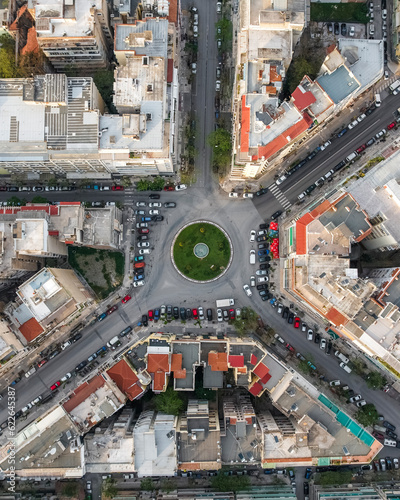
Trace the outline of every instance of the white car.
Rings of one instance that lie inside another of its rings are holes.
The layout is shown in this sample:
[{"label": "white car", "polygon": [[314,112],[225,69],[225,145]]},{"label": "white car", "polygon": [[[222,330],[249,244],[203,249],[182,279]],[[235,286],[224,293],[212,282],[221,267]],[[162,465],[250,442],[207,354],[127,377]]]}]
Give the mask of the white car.
[{"label": "white car", "polygon": [[350,403],[354,403],[358,401],[362,400],[362,396],[359,394],[355,396],[349,398],[349,401]]},{"label": "white car", "polygon": [[[139,287],[144,285],[145,283],[145,281],[143,280],[139,280],[141,281],[137,281],[133,283],[134,288],[135,287]],[[141,250],[141,252],[143,251],[144,253],[144,250]]]},{"label": "white car", "polygon": [[243,284],[243,288],[247,296],[250,297],[252,296],[252,292],[249,286],[250,285],[245,284],[244,286]]},{"label": "white car", "polygon": [[194,25],[193,28],[193,35],[194,37],[198,37],[198,25]]},{"label": "white car", "polygon": [[252,198],[254,197],[253,193],[243,193],[243,198]]},{"label": "white car", "polygon": [[305,191],[303,192],[299,195],[298,196],[298,200],[300,201],[304,199],[307,193]]},{"label": "white car", "polygon": [[258,283],[264,283],[269,281],[268,277],[266,276],[261,276],[263,277],[258,277],[257,280]]},{"label": "white car", "polygon": [[255,277],[254,275],[250,277],[250,285],[251,287],[255,287],[256,286],[256,282]]},{"label": "white car", "polygon": [[139,241],[137,244],[138,247],[141,248],[148,248],[150,245],[151,244],[147,241]]},{"label": "white car", "polygon": [[278,314],[282,314],[283,308],[283,304],[279,303],[277,308],[277,312]]},{"label": "white car", "polygon": [[231,198],[237,198],[239,196],[238,193],[234,192],[230,192],[228,196]]},{"label": "white car", "polygon": [[180,185],[176,185],[175,188],[176,191],[185,190],[187,189],[187,185],[183,184],[178,184]]},{"label": "white car", "polygon": [[355,33],[355,27],[353,26],[350,27],[349,35],[350,37],[354,37]]},{"label": "white car", "polygon": [[198,314],[199,320],[203,320],[205,319],[204,315],[204,311],[203,307],[199,306],[201,307],[198,307]]},{"label": "white car", "polygon": [[309,329],[307,333],[307,340],[312,341],[313,339],[313,330],[311,329]]},{"label": "white car", "polygon": [[281,176],[281,178],[280,176],[276,182],[276,185],[279,185],[286,180],[287,177],[284,175]]},{"label": "white car", "polygon": [[321,350],[325,350],[326,348],[326,339],[322,338],[320,344],[320,348]]},{"label": "white car", "polygon": [[151,252],[152,251],[148,248],[144,248],[143,250],[143,248],[139,250],[139,254],[141,255],[150,254]]},{"label": "white car", "polygon": [[301,326],[301,330],[302,332],[306,332],[307,328],[307,324],[303,322]]},{"label": "white car", "polygon": [[72,376],[73,375],[69,372],[65,374],[65,376],[60,379],[61,382],[65,382],[71,378]]},{"label": "white car", "polygon": [[382,18],[384,21],[387,17],[387,9],[383,9],[382,12]]},{"label": "white car", "polygon": [[357,121],[360,123],[362,121],[366,118],[366,114],[364,113],[362,113],[358,118],[357,116]]},{"label": "white car", "polygon": [[221,88],[221,84],[220,80],[217,80],[216,83],[215,89],[218,93],[219,92]]},{"label": "white car", "polygon": [[361,400],[357,402],[356,405],[357,407],[361,407],[366,405],[367,404],[365,400]]},{"label": "white car", "polygon": [[331,145],[331,141],[326,141],[321,147],[320,145],[320,150],[323,151],[330,145]]},{"label": "white car", "polygon": [[358,125],[359,122],[356,120],[355,120],[348,125],[348,129],[350,129],[350,130],[354,128],[354,127]]},{"label": "white car", "polygon": [[216,7],[217,13],[221,13],[222,8],[222,4],[221,2],[217,2]]},{"label": "white car", "polygon": [[255,241],[256,234],[256,231],[255,230],[251,230],[250,233],[250,240],[248,241],[253,242]]},{"label": "white car", "polygon": [[242,309],[238,308],[236,310],[236,319],[239,319],[241,316],[241,310]]},{"label": "white car", "polygon": [[161,208],[162,206],[163,205],[159,202],[150,202],[149,204],[149,208]]},{"label": "white car", "polygon": [[330,382],[330,386],[340,386],[341,382],[340,380],[334,380]]},{"label": "white car", "polygon": [[143,201],[139,201],[137,202],[136,203],[136,207],[146,207],[147,205],[147,203]]},{"label": "white car", "polygon": [[218,322],[222,322],[223,320],[223,318],[222,309],[217,309],[217,318]]},{"label": "white car", "polygon": [[194,25],[198,25],[199,20],[199,16],[198,13],[194,13]]},{"label": "white car", "polygon": [[64,350],[72,344],[72,342],[70,341],[66,341],[66,342],[62,344],[61,349]]},{"label": "white car", "polygon": [[149,215],[159,215],[160,211],[156,209],[151,209],[153,210],[149,210]]}]

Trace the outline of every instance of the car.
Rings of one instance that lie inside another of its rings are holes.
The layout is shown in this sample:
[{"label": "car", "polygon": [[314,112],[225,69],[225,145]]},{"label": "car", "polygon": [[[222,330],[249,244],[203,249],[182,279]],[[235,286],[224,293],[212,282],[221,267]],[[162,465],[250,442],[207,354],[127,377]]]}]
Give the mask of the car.
[{"label": "car", "polygon": [[307,324],[303,322],[302,321],[301,330],[302,332],[306,332],[307,330]]},{"label": "car", "polygon": [[234,320],[235,318],[235,309],[231,308],[230,310],[229,308],[229,319]]},{"label": "car", "polygon": [[397,123],[398,122],[394,121],[392,122],[387,126],[387,130],[390,130],[394,128],[397,124]]},{"label": "car", "polygon": [[134,268],[137,269],[143,269],[145,266],[145,262],[138,262],[134,264]]},{"label": "car", "polygon": [[389,74],[387,70],[385,70],[384,73],[384,78],[386,81],[389,77]]},{"label": "car", "polygon": [[137,287],[144,286],[145,282],[146,281],[143,280],[139,281],[135,281],[133,284],[134,287]]},{"label": "car", "polygon": [[72,345],[72,341],[70,340],[69,340],[65,342],[61,345],[61,349],[64,350],[71,345]]},{"label": "car", "polygon": [[217,80],[215,86],[216,93],[217,91],[218,93],[221,89],[221,84],[220,80]]},{"label": "car", "polygon": [[104,320],[107,317],[107,313],[103,313],[97,317],[97,320],[100,322]]},{"label": "car", "polygon": [[179,319],[179,308],[175,306],[174,305],[172,312],[174,319],[177,320]]},{"label": "car", "polygon": [[303,491],[305,496],[308,496],[309,494],[309,484],[308,482],[304,482],[303,485]]},{"label": "car", "polygon": [[384,21],[387,17],[387,10],[386,8],[382,10],[382,18]]},{"label": "car", "polygon": [[340,386],[341,382],[340,380],[334,380],[330,382],[329,385],[332,386]]},{"label": "car", "polygon": [[283,319],[287,319],[289,314],[289,308],[287,307],[286,306],[283,310],[282,317]]},{"label": "car", "polygon": [[165,202],[164,205],[165,208],[174,208],[176,207],[176,203],[174,202]]},{"label": "car", "polygon": [[260,243],[259,245],[258,243],[258,248],[259,250],[263,249],[267,249],[269,246],[269,244],[267,243]]},{"label": "car", "polygon": [[315,333],[314,342],[314,343],[319,344],[321,339],[321,337],[319,333]]},{"label": "car", "polygon": [[267,240],[267,236],[265,235],[259,235],[261,236],[257,236],[256,241],[258,242],[262,242]]},{"label": "car", "polygon": [[377,140],[384,136],[386,133],[386,129],[383,129],[375,135],[375,137]]},{"label": "car", "polygon": [[365,150],[367,146],[365,145],[367,144],[364,144],[362,145],[358,148],[356,150],[357,153],[359,154]]},{"label": "car", "polygon": [[362,397],[359,393],[358,395],[351,397],[350,397],[348,401],[351,403],[355,403],[363,399],[362,398]]},{"label": "car", "polygon": [[175,186],[173,185],[167,185],[163,187],[164,191],[173,191],[175,190]]},{"label": "car", "polygon": [[148,325],[148,319],[147,315],[143,314],[145,315],[142,315],[142,316],[141,323],[142,321],[143,326],[147,327]]},{"label": "car", "polygon": [[197,72],[197,62],[196,64],[195,62],[191,64],[191,70],[192,74],[196,74]]},{"label": "car", "polygon": [[382,423],[383,427],[392,431],[395,431],[396,429],[396,427],[392,424],[385,420]]},{"label": "car", "polygon": [[382,459],[379,459],[380,466],[382,471],[385,472],[386,470],[386,462],[384,458],[380,458]]},{"label": "car", "polygon": [[293,346],[291,344],[287,343],[285,345],[286,349],[287,349],[292,352],[296,351],[295,350]]},{"label": "car", "polygon": [[320,344],[320,348],[321,350],[325,350],[326,349],[326,345],[327,343],[325,338],[322,338]]},{"label": "car", "polygon": [[390,430],[386,430],[386,435],[391,438],[393,439],[397,439],[397,434]]},{"label": "car", "polygon": [[136,207],[146,207],[147,205],[148,204],[144,201],[137,201],[136,203]]},{"label": "car", "polygon": [[151,253],[151,250],[148,248],[142,248],[139,250],[139,254],[142,255],[146,255]]},{"label": "car", "polygon": [[213,319],[213,313],[212,309],[208,308],[206,312],[207,318],[208,321],[212,321]]},{"label": "car", "polygon": [[138,231],[139,234],[149,234],[149,229],[147,228],[140,228]]},{"label": "car", "polygon": [[229,321],[229,315],[227,310],[225,309],[221,312],[223,312],[223,317],[224,321]]},{"label": "car", "polygon": [[222,45],[222,41],[221,39],[217,39],[217,48],[220,49],[221,49]]},{"label": "car", "polygon": [[[305,475],[305,479],[310,479],[312,473],[312,469],[310,468],[306,468]],[[337,24],[336,22],[335,24]]]},{"label": "car", "polygon": [[309,329],[307,333],[307,340],[312,341],[313,339],[313,330],[311,329]]},{"label": "car", "polygon": [[38,368],[42,367],[43,365],[47,363],[48,360],[45,358],[43,359],[37,363]]},{"label": "car", "polygon": [[252,296],[252,292],[249,286],[250,285],[245,284],[244,286],[243,284],[243,288],[247,296],[250,297]]},{"label": "car", "polygon": [[222,322],[223,320],[223,318],[222,309],[217,309],[217,318],[218,322]]},{"label": "car", "polygon": [[187,189],[187,185],[185,184],[179,184],[175,186],[175,190],[178,191],[185,190]]},{"label": "car", "polygon": [[269,250],[267,249],[260,249],[262,250],[258,250],[258,256],[261,257],[269,254]]},{"label": "car", "polygon": [[383,441],[385,438],[384,434],[381,433],[377,431],[373,431],[372,434],[376,439],[381,440]]},{"label": "car", "polygon": [[392,470],[393,468],[393,466],[392,461],[390,457],[386,457],[386,461],[388,470]]},{"label": "car", "polygon": [[269,280],[268,276],[260,276],[262,277],[258,277],[257,280],[258,283],[264,283],[269,281]]},{"label": "car", "polygon": [[195,308],[193,309],[192,310],[192,316],[194,320],[198,320],[199,318],[198,311],[199,310]]},{"label": "car", "polygon": [[142,262],[146,259],[142,256],[136,256],[135,255],[134,262]]},{"label": "car", "polygon": [[255,241],[256,234],[256,231],[255,230],[251,230],[250,233],[250,240],[248,241],[253,242]]},{"label": "car", "polygon": [[[149,199],[160,199],[160,195],[158,194],[150,194],[149,197]],[[150,207],[150,204],[149,205]]]},{"label": "car", "polygon": [[307,191],[305,191],[307,195],[311,194],[312,191],[317,187],[316,184],[312,184],[305,190]]},{"label": "car", "polygon": [[49,357],[49,361],[50,360],[54,358],[59,354],[60,354],[60,351],[56,350],[54,350],[54,351],[50,353]]},{"label": "car", "polygon": [[300,326],[300,319],[299,317],[295,317],[294,324],[294,328],[299,328]]},{"label": "car", "polygon": [[150,243],[147,241],[139,241],[137,244],[138,248],[146,248],[150,247]]},{"label": "car", "polygon": [[56,389],[61,386],[61,381],[57,381],[50,387],[51,391],[57,390]]},{"label": "car", "polygon": [[153,209],[149,210],[149,215],[159,215],[159,210],[157,209]]},{"label": "car", "polygon": [[179,313],[180,311],[180,319],[183,321],[187,320],[186,319],[186,309],[183,307],[181,307]]},{"label": "car", "polygon": [[396,457],[392,459],[393,463],[393,466],[395,470],[398,470],[399,468],[399,459]]},{"label": "car", "polygon": [[263,188],[261,189],[256,192],[256,196],[261,196],[267,193],[268,192],[268,188]]},{"label": "car", "polygon": [[153,310],[148,310],[148,319],[149,321],[153,321],[154,318],[154,314]]},{"label": "car", "polygon": [[152,220],[156,222],[159,221],[163,221],[164,219],[164,217],[160,215],[155,215],[157,216],[153,216],[152,219]]},{"label": "car", "polygon": [[191,320],[192,318],[192,310],[191,308],[187,308],[186,310],[186,314],[187,320]]},{"label": "car", "polygon": [[146,222],[139,222],[136,224],[136,228],[148,228],[148,223]]},{"label": "car", "polygon": [[[145,277],[144,274],[138,274],[134,275],[134,282],[138,281],[142,281],[144,278]],[[143,271],[138,271],[141,272]]]},{"label": "car", "polygon": [[217,2],[216,5],[216,9],[217,13],[221,13],[222,9],[222,4],[221,2]]},{"label": "car", "polygon": [[279,210],[275,212],[271,215],[271,219],[274,220],[278,218],[279,218],[279,216],[283,213],[282,210]]},{"label": "car", "polygon": [[82,333],[78,333],[76,334],[72,337],[69,339],[74,343],[75,343],[80,339],[82,338]]},{"label": "car", "polygon": [[[159,202],[150,202],[148,206],[150,207],[148,208],[161,208],[162,206],[163,205]],[[159,199],[159,194],[158,197]]]},{"label": "car", "polygon": [[268,290],[268,285],[264,283],[262,284],[257,285],[257,290]]},{"label": "car", "polygon": [[282,183],[287,179],[287,176],[285,175],[280,176],[275,182],[276,184],[278,186]]},{"label": "car", "polygon": [[344,23],[342,23],[341,26],[341,32],[342,36],[346,36],[347,32],[346,24]]},{"label": "car", "polygon": [[355,28],[354,26],[350,26],[349,35],[350,37],[354,37],[355,35]]},{"label": "car", "polygon": [[120,191],[124,190],[124,187],[119,185],[113,185],[111,188],[112,191]]},{"label": "car", "polygon": [[256,275],[259,276],[264,276],[268,275],[268,271],[266,270],[259,269],[256,271]]}]

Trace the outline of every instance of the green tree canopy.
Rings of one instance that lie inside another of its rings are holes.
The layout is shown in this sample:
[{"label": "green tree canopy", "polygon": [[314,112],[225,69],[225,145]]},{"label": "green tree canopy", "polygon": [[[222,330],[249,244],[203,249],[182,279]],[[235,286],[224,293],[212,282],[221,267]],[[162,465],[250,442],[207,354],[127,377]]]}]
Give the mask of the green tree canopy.
[{"label": "green tree canopy", "polygon": [[231,151],[232,147],[231,134],[226,130],[222,128],[218,128],[210,134],[207,138],[208,143],[212,149],[213,159],[213,164],[214,168],[221,176],[225,174],[226,170],[230,163],[231,157]]},{"label": "green tree canopy", "polygon": [[370,372],[367,376],[366,381],[369,388],[374,389],[381,389],[387,382],[386,378],[380,373],[376,371],[372,372]]},{"label": "green tree canopy", "polygon": [[50,201],[42,196],[38,195],[34,197],[33,196],[32,201],[31,199],[32,203],[47,203]]},{"label": "green tree canopy", "polygon": [[222,492],[227,492],[231,491],[235,493],[244,490],[248,489],[250,485],[250,481],[248,475],[238,476],[233,476],[225,475],[223,471],[219,471],[217,475],[212,478],[211,483],[211,487],[216,490]]},{"label": "green tree canopy", "polygon": [[254,332],[258,327],[258,314],[252,309],[248,307],[243,307],[242,309],[240,318],[236,318],[230,322],[234,327],[236,331],[239,336],[244,336],[250,332]]},{"label": "green tree canopy", "polygon": [[[222,18],[221,20],[216,23],[216,37],[222,39],[222,41],[227,42],[232,40],[232,22],[228,19],[226,18]],[[218,34],[218,28],[220,28],[221,32],[222,33]]]},{"label": "green tree canopy", "polygon": [[184,406],[184,402],[180,396],[178,392],[174,391],[172,387],[168,387],[166,391],[155,396],[155,401],[156,409],[161,412],[172,415],[177,415],[183,410]]},{"label": "green tree canopy", "polygon": [[149,477],[142,479],[141,481],[141,485],[140,487],[141,491],[153,491],[155,488],[155,486],[152,479]]},{"label": "green tree canopy", "polygon": [[356,419],[364,426],[371,426],[375,424],[378,420],[378,413],[374,404],[367,404],[359,408],[356,414]]},{"label": "green tree canopy", "polygon": [[111,477],[109,477],[103,481],[102,490],[103,495],[107,498],[113,499],[117,494],[118,490],[116,486],[116,480]]},{"label": "green tree canopy", "polygon": [[110,113],[118,113],[113,103],[112,98],[113,87],[114,79],[114,74],[113,70],[101,70],[96,72],[93,78],[94,82],[102,97]]},{"label": "green tree canopy", "polygon": [[327,485],[342,485],[350,483],[352,478],[352,474],[353,474],[351,470],[342,470],[340,471],[330,471],[322,473],[317,474],[315,481],[316,484]]}]

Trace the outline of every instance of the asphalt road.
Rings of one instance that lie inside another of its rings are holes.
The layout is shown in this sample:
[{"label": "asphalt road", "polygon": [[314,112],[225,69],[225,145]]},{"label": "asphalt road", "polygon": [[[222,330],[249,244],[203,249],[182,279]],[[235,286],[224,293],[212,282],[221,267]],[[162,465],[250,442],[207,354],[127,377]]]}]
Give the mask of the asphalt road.
[{"label": "asphalt road", "polygon": [[[304,191],[312,184],[350,154],[393,121],[394,113],[400,105],[400,94],[395,96],[385,91],[381,93],[382,103],[374,112],[340,138],[335,137],[338,130],[330,138],[324,130],[324,140],[331,140],[332,144],[323,151],[318,152],[316,156],[296,172],[291,175],[279,186],[279,190],[292,205],[298,201],[298,195]],[[263,196],[253,198],[254,203],[263,218],[268,219],[276,209],[283,209],[283,206],[271,190]],[[271,187],[276,192],[274,182],[265,187]],[[311,151],[304,150],[304,159]],[[387,146],[387,142],[382,144],[382,149]],[[334,181],[329,185],[333,189]]]}]

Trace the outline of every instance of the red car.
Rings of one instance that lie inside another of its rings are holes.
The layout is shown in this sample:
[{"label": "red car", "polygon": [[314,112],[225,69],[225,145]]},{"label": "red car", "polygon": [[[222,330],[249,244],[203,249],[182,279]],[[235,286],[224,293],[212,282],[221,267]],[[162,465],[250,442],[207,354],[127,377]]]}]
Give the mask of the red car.
[{"label": "red car", "polygon": [[299,328],[300,324],[300,319],[299,317],[295,317],[294,324],[294,328]]},{"label": "red car", "polygon": [[389,130],[395,127],[396,126],[396,122],[394,121],[395,122],[391,122],[387,127],[388,131]]},{"label": "red car", "polygon": [[174,191],[175,189],[176,188],[172,185],[167,185],[169,186],[164,186],[164,191]]},{"label": "red car", "polygon": [[357,149],[356,150],[357,153],[360,153],[366,149],[366,144],[364,144]]},{"label": "red car", "polygon": [[147,234],[149,233],[149,229],[147,228],[140,228],[138,231],[139,234]]},{"label": "red car", "polygon": [[43,365],[47,363],[47,359],[44,359],[38,362],[38,368],[42,367]]},{"label": "red car", "polygon": [[153,310],[148,310],[148,319],[149,321],[153,321],[154,319],[154,315]]},{"label": "red car", "polygon": [[120,191],[124,190],[124,187],[119,185],[114,185],[111,187],[112,191]]},{"label": "red car", "polygon": [[375,431],[373,431],[372,434],[376,439],[380,440],[384,440],[385,438],[385,437],[382,433]]},{"label": "red car", "polygon": [[59,386],[60,388],[61,382],[59,381],[56,382],[49,388],[53,391],[57,389]]},{"label": "red car", "polygon": [[197,309],[193,309],[192,311],[193,319],[197,320],[198,318],[198,311]]},{"label": "red car", "polygon": [[137,269],[144,268],[145,266],[145,262],[139,262],[134,264],[134,268]]},{"label": "red car", "polygon": [[119,308],[117,307],[119,306],[115,305],[114,306],[107,310],[106,314],[109,315],[111,314]]},{"label": "red car", "polygon": [[233,320],[235,319],[235,311],[234,309],[230,309],[229,312],[229,318]]},{"label": "red car", "polygon": [[130,299],[131,301],[131,296],[129,295],[127,295],[122,299],[122,303],[127,303]]},{"label": "red car", "polygon": [[288,343],[286,343],[285,346],[289,351],[294,352],[295,350],[293,346],[292,346]]}]

